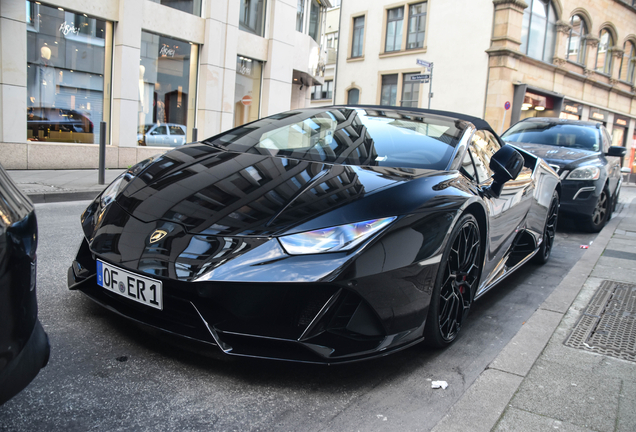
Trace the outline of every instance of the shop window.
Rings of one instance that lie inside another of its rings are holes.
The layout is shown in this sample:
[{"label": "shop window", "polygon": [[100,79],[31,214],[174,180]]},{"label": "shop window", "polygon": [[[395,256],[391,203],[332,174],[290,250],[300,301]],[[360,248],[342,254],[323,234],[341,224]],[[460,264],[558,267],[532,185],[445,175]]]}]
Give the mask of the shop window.
[{"label": "shop window", "polygon": [[[149,33],[141,31],[141,43],[139,73],[138,137],[139,145],[173,146],[183,144],[184,138],[175,139],[169,137],[167,133],[162,134],[157,131],[171,130],[176,134],[178,129],[182,131],[191,130],[194,124],[194,96],[196,92],[196,74],[190,71],[196,69],[198,51],[196,45],[159,35]],[[169,129],[152,127],[156,125],[161,126],[167,125]]]},{"label": "shop window", "polygon": [[202,0],[149,0],[155,3],[159,3],[166,6],[197,16],[201,16],[201,8]]},{"label": "shop window", "polygon": [[596,62],[595,71],[607,75],[611,75],[612,67],[612,56],[610,50],[611,46],[613,46],[613,39],[610,33],[606,29],[602,29],[599,36],[599,42],[597,50]]},{"label": "shop window", "polygon": [[347,103],[350,105],[358,105],[359,103],[359,97],[360,93],[359,89],[354,88],[347,91]]},{"label": "shop window", "polygon": [[353,31],[351,58],[361,57],[363,53],[364,29],[365,19],[364,15],[353,19]]},{"label": "shop window", "polygon": [[309,36],[313,38],[317,42],[319,42],[320,35],[321,13],[321,7],[316,0],[311,0],[310,12],[309,23]]},{"label": "shop window", "polygon": [[27,139],[31,141],[71,142],[76,143],[100,143],[99,126],[101,121],[109,122],[110,102],[110,65],[112,54],[112,23],[67,11],[32,2],[26,2],[27,12]]},{"label": "shop window", "polygon": [[311,94],[311,99],[313,100],[332,99],[332,95],[333,81],[332,80],[328,81],[325,81],[323,85],[317,85],[313,87],[313,91]]},{"label": "shop window", "polygon": [[419,92],[421,84],[420,81],[411,80],[411,77],[418,74],[404,74],[403,79],[402,93],[401,106],[406,107],[417,107],[419,100]]},{"label": "shop window", "polygon": [[409,19],[406,49],[414,49],[423,48],[424,42],[427,7],[427,2],[417,3],[409,6]]},{"label": "shop window", "polygon": [[393,106],[397,106],[397,96],[398,78],[398,74],[393,74],[389,75],[382,75],[381,94],[381,105]]},{"label": "shop window", "polygon": [[387,10],[386,42],[385,43],[385,52],[399,51],[401,49],[402,33],[404,14],[404,7],[395,8]]},{"label": "shop window", "polygon": [[240,126],[247,123],[259,119],[259,114],[263,62],[241,56],[237,56],[237,66],[234,103],[234,127]]},{"label": "shop window", "polygon": [[566,56],[566,59],[585,66],[586,46],[586,38],[588,31],[584,20],[578,15],[574,15],[570,21],[571,28],[569,33]]},{"label": "shop window", "polygon": [[244,31],[252,33],[258,36],[263,36],[265,15],[265,0],[240,0],[239,21],[239,28]]},{"label": "shop window", "polygon": [[521,52],[535,59],[551,63],[554,55],[554,51],[556,36],[556,26],[557,16],[551,0],[528,0],[529,5],[524,11],[522,26],[521,46],[520,47]]},{"label": "shop window", "polygon": [[620,73],[619,74],[621,80],[629,83],[634,84],[635,83],[636,59],[636,47],[634,43],[630,41],[626,41],[624,45],[624,54],[621,61]]},{"label": "shop window", "polygon": [[304,14],[305,4],[305,0],[298,0],[297,2],[296,23],[296,30],[299,32],[303,32]]}]

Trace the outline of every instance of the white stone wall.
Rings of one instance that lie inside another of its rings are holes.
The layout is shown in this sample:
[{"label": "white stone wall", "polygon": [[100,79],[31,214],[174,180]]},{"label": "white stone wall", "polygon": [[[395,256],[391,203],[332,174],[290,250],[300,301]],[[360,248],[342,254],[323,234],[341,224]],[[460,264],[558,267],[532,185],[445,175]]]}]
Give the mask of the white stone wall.
[{"label": "white stone wall", "polygon": [[[339,52],[336,103],[345,103],[347,90],[353,87],[360,88],[360,104],[376,104],[380,102],[381,73],[425,73],[424,69],[415,63],[418,58],[434,63],[432,89],[434,96],[431,102],[431,109],[455,111],[482,117],[484,111],[485,91],[488,69],[488,57],[485,51],[489,48],[492,31],[493,11],[492,0],[458,0],[452,1],[428,0],[425,48],[421,50],[405,51],[397,55],[380,55],[384,50],[384,33],[386,6],[395,7],[401,4],[391,0],[368,0],[364,1],[344,1],[341,8],[340,48]],[[352,17],[366,14],[363,59],[348,59],[351,54],[351,35]],[[428,84],[421,84],[419,107],[427,107]],[[408,7],[405,7],[404,33],[408,31]]]},{"label": "white stone wall", "polygon": [[[311,75],[319,54],[319,45],[305,33],[296,32],[296,0],[267,0],[264,38],[239,30],[239,0],[203,0],[202,16],[198,17],[148,0],[50,0],[46,4],[114,22],[111,117],[109,126],[111,139],[107,149],[107,168],[126,167],[154,154],[164,152],[166,148],[137,146],[137,125],[139,65],[142,31],[163,35],[199,45],[197,98],[188,100],[196,108],[194,124],[188,124],[188,135],[195,126],[200,140],[233,127],[237,54],[264,62],[261,97],[261,116],[271,115],[291,108],[308,105],[308,95],[292,94],[292,78],[294,70]],[[24,0],[0,0],[0,163],[7,169],[49,169],[94,168],[98,166],[98,145],[29,142],[26,138],[27,65],[26,60],[26,9]],[[305,20],[308,24],[309,11],[307,7]],[[190,74],[197,74],[195,67]]]}]

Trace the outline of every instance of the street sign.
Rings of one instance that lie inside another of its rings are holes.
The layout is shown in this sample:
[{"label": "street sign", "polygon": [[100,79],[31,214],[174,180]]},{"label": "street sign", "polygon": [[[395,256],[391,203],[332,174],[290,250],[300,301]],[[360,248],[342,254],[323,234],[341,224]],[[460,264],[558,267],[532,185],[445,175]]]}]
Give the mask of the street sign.
[{"label": "street sign", "polygon": [[417,75],[412,75],[410,78],[410,80],[417,81],[422,80],[426,80],[430,79],[430,74],[419,74]]},{"label": "street sign", "polygon": [[424,79],[426,80],[422,80],[421,83],[428,83],[431,81],[428,79]]},{"label": "street sign", "polygon": [[416,59],[416,64],[423,66],[427,68],[431,67],[434,64],[426,61],[421,59]]},{"label": "street sign", "polygon": [[250,106],[252,102],[252,97],[248,95],[245,95],[241,100],[242,104],[245,106]]},{"label": "street sign", "polygon": [[504,107],[506,111],[510,109],[511,105],[509,101],[506,101],[504,105]]}]

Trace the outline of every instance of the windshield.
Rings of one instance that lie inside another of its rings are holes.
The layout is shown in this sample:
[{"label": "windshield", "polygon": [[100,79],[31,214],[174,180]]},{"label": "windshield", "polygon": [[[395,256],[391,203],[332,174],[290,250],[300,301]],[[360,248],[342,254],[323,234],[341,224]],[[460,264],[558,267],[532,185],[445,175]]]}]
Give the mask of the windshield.
[{"label": "windshield", "polygon": [[144,134],[148,132],[148,130],[154,126],[154,124],[148,124],[144,125],[139,125],[138,129],[138,133],[140,133]]},{"label": "windshield", "polygon": [[512,127],[501,136],[506,142],[530,143],[575,148],[597,151],[600,149],[600,130],[591,125],[575,124],[558,124],[547,122],[522,122],[518,123]]},{"label": "windshield", "polygon": [[292,112],[266,118],[232,130],[206,142],[223,146],[233,151],[293,158],[302,160],[353,165],[419,168],[442,170],[447,168],[455,147],[470,123],[446,117],[406,111],[334,108],[326,110],[307,110]]}]

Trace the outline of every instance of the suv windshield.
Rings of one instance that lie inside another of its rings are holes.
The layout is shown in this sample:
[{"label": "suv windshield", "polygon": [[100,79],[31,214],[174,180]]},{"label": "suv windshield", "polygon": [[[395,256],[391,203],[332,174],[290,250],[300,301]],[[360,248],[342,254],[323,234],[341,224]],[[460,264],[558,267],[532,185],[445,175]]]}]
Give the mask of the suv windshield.
[{"label": "suv windshield", "polygon": [[594,151],[599,151],[601,142],[600,130],[594,126],[590,125],[576,124],[563,124],[535,121],[527,122],[518,123],[512,127],[501,136],[507,142],[529,143],[549,145],[582,149]]},{"label": "suv windshield", "polygon": [[325,110],[304,110],[272,116],[229,131],[207,142],[220,145],[234,151],[292,158],[303,160],[364,166],[378,166],[435,169],[441,170],[446,168],[456,146],[469,123],[442,116],[404,111],[334,108]]}]

